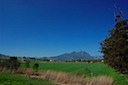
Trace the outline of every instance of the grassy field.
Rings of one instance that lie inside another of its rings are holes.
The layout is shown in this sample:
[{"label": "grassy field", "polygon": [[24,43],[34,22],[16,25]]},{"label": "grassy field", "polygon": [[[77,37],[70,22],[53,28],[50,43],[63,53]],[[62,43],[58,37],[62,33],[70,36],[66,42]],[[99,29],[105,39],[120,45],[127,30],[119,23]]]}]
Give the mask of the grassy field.
[{"label": "grassy field", "polygon": [[[44,71],[51,70],[56,71],[60,71],[74,74],[77,73],[83,74],[87,77],[97,76],[104,75],[111,76],[114,80],[114,84],[117,85],[128,85],[128,75],[125,75],[118,73],[108,66],[103,63],[78,63],[80,62],[75,63],[69,62],[71,63],[61,62],[40,62],[39,65],[39,70]],[[33,64],[34,63],[31,63],[31,68]]]},{"label": "grassy field", "polygon": [[1,72],[0,75],[0,85],[54,85],[50,83],[46,80],[38,79],[31,79],[27,77],[22,76],[17,74],[5,73]]}]

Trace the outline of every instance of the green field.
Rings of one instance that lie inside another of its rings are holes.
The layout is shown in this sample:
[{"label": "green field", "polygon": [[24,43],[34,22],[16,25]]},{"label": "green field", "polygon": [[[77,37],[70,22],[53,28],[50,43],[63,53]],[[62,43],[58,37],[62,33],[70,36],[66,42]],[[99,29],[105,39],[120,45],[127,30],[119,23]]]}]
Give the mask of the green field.
[{"label": "green field", "polygon": [[17,74],[5,73],[1,72],[3,73],[0,73],[0,85],[54,85],[50,83],[46,80],[38,79],[31,79],[27,77],[22,76]]},{"label": "green field", "polygon": [[[128,85],[128,75],[124,75],[117,72],[111,68],[107,65],[106,65],[103,63],[82,63],[76,62],[78,63],[72,62],[69,63],[65,62],[40,62],[39,65],[39,70],[44,71],[50,70],[57,71],[61,71],[70,73],[74,74],[75,73],[79,73],[83,74],[87,77],[97,76],[104,75],[111,76],[114,80],[114,84],[117,85]],[[31,68],[33,64],[34,63],[31,63]]]}]

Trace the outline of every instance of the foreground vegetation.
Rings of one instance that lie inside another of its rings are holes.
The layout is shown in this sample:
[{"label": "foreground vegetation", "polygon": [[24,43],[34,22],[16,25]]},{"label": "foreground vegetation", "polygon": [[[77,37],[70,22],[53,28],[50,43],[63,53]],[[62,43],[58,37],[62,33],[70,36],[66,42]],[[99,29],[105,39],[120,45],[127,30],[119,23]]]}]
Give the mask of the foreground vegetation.
[{"label": "foreground vegetation", "polygon": [[55,85],[50,83],[49,84],[48,80],[36,79],[32,79],[28,77],[23,76],[16,74],[1,72],[0,73],[0,85]]},{"label": "foreground vegetation", "polygon": [[[0,71],[5,72],[11,73],[15,73],[22,74],[22,76],[27,76],[31,79],[33,80],[42,79],[42,80],[46,79],[50,81],[51,82],[53,82],[60,85],[112,85],[113,81],[111,77],[106,76],[102,76],[96,77],[86,78],[82,75],[78,74],[71,74],[63,72],[46,71],[44,72],[35,72],[31,69],[22,68],[18,68],[15,72],[15,70],[11,70],[6,68],[2,68],[1,70],[0,68]],[[13,76],[17,74],[12,74],[14,75],[12,76],[11,77],[12,79],[10,80],[10,79],[5,78],[8,80],[11,81],[10,83],[9,81],[9,85],[12,85],[12,83]],[[28,82],[26,82],[27,85],[30,83]],[[7,77],[7,76],[8,75],[4,76]],[[33,85],[38,85],[36,84],[35,84]],[[22,79],[21,81],[23,81]],[[32,85],[31,83],[30,85]],[[45,85],[47,85],[46,83]],[[20,76],[19,77],[20,79]]]},{"label": "foreground vegetation", "polygon": [[[4,66],[1,66],[0,71],[3,72],[11,72],[20,74],[29,76],[29,79],[27,76],[25,80],[31,79],[30,77],[34,75],[34,77],[38,78],[39,78],[38,81],[42,79],[42,84],[44,81],[44,79],[46,79],[52,82],[68,84],[73,85],[76,83],[79,83],[79,85],[88,85],[86,84],[92,85],[99,85],[100,82],[100,85],[112,85],[113,82],[113,85],[127,85],[128,83],[128,75],[124,75],[117,72],[113,69],[107,65],[103,63],[99,62],[95,63],[75,62],[49,62],[35,61],[31,61],[26,63],[26,61],[21,61],[20,68],[16,69],[17,68],[11,68],[13,64],[6,63],[6,62],[2,60],[1,63],[2,64],[6,66],[2,67]],[[9,80],[9,84],[6,85],[10,85],[10,80],[11,80],[11,84],[13,82],[11,79],[11,76],[13,80],[13,74],[8,74],[10,75],[10,79],[8,77],[5,82],[8,82]],[[40,84],[30,83],[32,82],[27,82],[26,85],[38,85]],[[36,65],[40,66],[36,68],[32,68]],[[19,83],[23,81],[24,80],[19,80]],[[38,77],[36,75],[37,72],[39,74]],[[37,79],[34,79],[34,81],[37,81]],[[18,82],[17,79],[18,79],[17,77],[16,82]],[[96,82],[97,82],[97,84],[93,83]],[[3,78],[1,77],[1,79],[5,79]],[[14,85],[15,85],[15,83],[13,84]],[[7,84],[2,84],[5,85]],[[23,77],[22,75],[21,77]],[[18,85],[17,83],[16,85]],[[46,83],[45,85],[47,85]],[[4,69],[5,68],[7,69]],[[47,82],[48,84],[48,81]],[[91,81],[91,84],[90,83]],[[108,83],[110,84],[107,84]]]},{"label": "foreground vegetation", "polygon": [[[52,70],[57,72],[61,72],[59,71],[73,74],[84,74],[84,77],[89,77],[102,76],[104,75],[109,76],[113,78],[114,82],[115,85],[127,85],[128,83],[128,75],[124,75],[117,72],[113,69],[107,65],[103,63],[82,63],[76,62],[78,63],[68,62],[70,63],[64,62],[40,62],[39,65],[39,70],[43,71]],[[30,63],[30,67],[32,67],[33,63]],[[24,66],[23,63],[22,66]]]}]

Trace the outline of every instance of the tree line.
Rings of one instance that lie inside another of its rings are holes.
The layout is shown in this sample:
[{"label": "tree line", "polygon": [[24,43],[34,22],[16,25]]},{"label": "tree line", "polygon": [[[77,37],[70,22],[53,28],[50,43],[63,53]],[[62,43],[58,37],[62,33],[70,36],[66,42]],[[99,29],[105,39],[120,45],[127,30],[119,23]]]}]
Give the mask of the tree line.
[{"label": "tree line", "polygon": [[[19,61],[17,57],[13,57],[1,58],[0,56],[0,70],[5,69],[13,71],[15,71],[19,68],[21,67],[22,69],[21,65],[21,63],[20,59]],[[23,60],[25,61],[24,64],[25,69],[26,68],[30,68],[30,62],[32,62],[28,59]],[[38,63],[34,63],[32,67],[35,72],[39,71],[38,70],[39,64]]]}]

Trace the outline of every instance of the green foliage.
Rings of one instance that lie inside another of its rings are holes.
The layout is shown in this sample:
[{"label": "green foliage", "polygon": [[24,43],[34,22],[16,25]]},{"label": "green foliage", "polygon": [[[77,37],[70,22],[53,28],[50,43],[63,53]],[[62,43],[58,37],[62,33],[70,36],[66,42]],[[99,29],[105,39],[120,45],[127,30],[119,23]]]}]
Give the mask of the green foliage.
[{"label": "green foliage", "polygon": [[20,63],[18,59],[0,59],[0,66],[1,68],[14,69],[16,70],[20,67]]},{"label": "green foliage", "polygon": [[[128,83],[128,76],[126,75],[121,74],[117,72],[106,64],[102,63],[92,63],[76,62],[38,62],[39,66],[38,70],[39,69],[41,71],[53,70],[54,71],[58,72],[62,71],[60,72],[65,72],[73,74],[80,74],[78,73],[82,74],[87,77],[97,76],[106,75],[112,77],[113,77],[113,78],[115,85],[127,85]],[[31,67],[32,67],[34,63],[32,62],[30,63]],[[22,66],[24,66],[24,63],[22,63]]]},{"label": "green foliage", "polygon": [[18,59],[17,58],[15,59],[11,59],[11,57],[8,61],[9,69],[13,69],[17,70],[20,66],[20,63]]},{"label": "green foliage", "polygon": [[106,38],[101,44],[101,51],[104,55],[104,61],[112,67],[118,71],[122,73],[124,73],[128,74],[128,62],[127,64],[128,60],[128,36],[126,32],[127,29],[128,31],[128,20],[123,20],[118,22],[117,22],[115,26],[115,29],[114,27],[111,31],[110,29],[110,33],[109,37]]},{"label": "green foliage", "polygon": [[33,66],[33,68],[35,71],[36,73],[38,70],[39,64],[37,63],[36,62]]},{"label": "green foliage", "polygon": [[25,66],[26,68],[30,68],[30,60],[26,59],[25,62]]},{"label": "green foliage", "polygon": [[39,79],[32,79],[28,77],[25,77],[20,75],[8,73],[0,73],[0,85],[55,85],[48,82],[50,81]]},{"label": "green foliage", "polygon": [[70,62],[64,62],[66,63],[62,62],[42,62],[38,64],[40,65],[39,70],[46,71],[48,70],[59,71],[57,72],[61,71],[73,74],[78,74],[76,73],[84,74],[84,76],[88,77],[97,76],[106,75],[112,77],[114,81],[115,85],[127,85],[128,83],[128,76],[126,75],[125,75],[118,73],[113,69],[106,64],[102,63],[84,63],[80,62],[82,63],[76,62],[78,63]]}]

